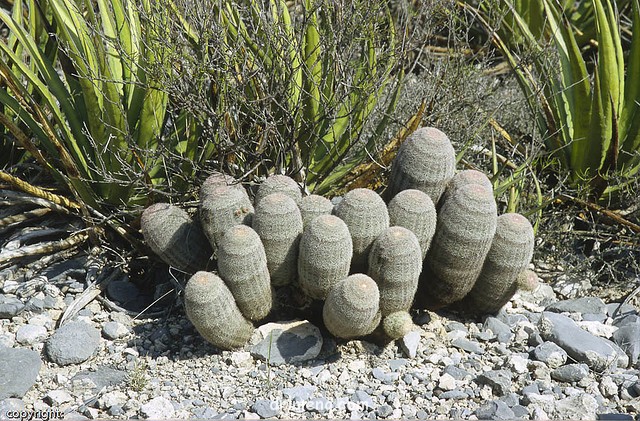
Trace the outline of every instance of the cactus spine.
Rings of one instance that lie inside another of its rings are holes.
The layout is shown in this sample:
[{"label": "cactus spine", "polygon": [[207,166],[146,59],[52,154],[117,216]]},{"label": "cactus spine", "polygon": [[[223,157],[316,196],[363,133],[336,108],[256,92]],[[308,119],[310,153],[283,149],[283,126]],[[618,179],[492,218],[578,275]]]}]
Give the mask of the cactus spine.
[{"label": "cactus spine", "polygon": [[351,273],[366,272],[369,252],[372,244],[375,240],[385,229],[389,227],[389,217],[386,205],[380,196],[372,190],[363,188],[359,188],[348,192],[343,199],[334,209],[334,214],[344,221],[349,229],[353,245],[353,256],[351,266]]},{"label": "cactus spine", "polygon": [[326,327],[335,336],[347,339],[363,336],[373,332],[380,320],[379,305],[379,291],[376,283],[369,277],[363,274],[354,274],[339,282],[332,288],[324,304],[323,311],[323,319]]},{"label": "cactus spine", "polygon": [[382,320],[383,331],[387,336],[393,340],[396,340],[402,338],[411,331],[414,327],[413,321],[410,314],[406,311],[398,311],[385,316]]},{"label": "cactus spine", "polygon": [[233,296],[223,281],[216,274],[201,271],[194,274],[188,281],[184,291],[184,303],[187,316],[199,333],[208,341],[219,348],[227,350],[241,347],[248,342],[253,332],[253,325],[245,319],[236,304]]},{"label": "cactus spine", "polygon": [[265,197],[257,204],[253,220],[253,227],[262,241],[266,254],[271,281],[274,286],[280,286],[288,284],[294,281],[297,275],[297,265],[299,241],[303,230],[302,218],[298,207],[292,198],[282,193],[274,193]]},{"label": "cactus spine", "polygon": [[299,184],[288,176],[275,174],[270,176],[259,186],[254,199],[254,202],[256,206],[267,196],[274,193],[282,193],[293,199],[296,204],[299,203],[302,197],[302,193]]},{"label": "cactus spine", "polygon": [[471,290],[481,270],[496,230],[497,218],[497,208],[492,192],[478,184],[470,184],[461,187],[444,202],[439,213],[436,231],[429,251],[425,259],[421,279],[421,296],[425,301],[427,308],[436,309],[460,300]]},{"label": "cactus spine", "polygon": [[446,135],[438,129],[429,127],[424,127],[415,131],[400,147],[397,155],[392,164],[392,170],[387,191],[387,196],[390,200],[400,191],[408,189],[415,189],[423,191],[430,196],[434,204],[438,203],[448,181],[453,177],[455,170],[455,152],[451,143]]},{"label": "cactus spine", "polygon": [[270,280],[264,248],[258,235],[252,228],[242,225],[238,225],[228,229],[219,243],[218,258],[218,269],[220,276],[225,282],[231,291],[240,310],[245,317],[250,320],[260,320],[267,316],[271,310],[273,302]]},{"label": "cactus spine", "polygon": [[378,285],[380,293],[380,309],[383,317],[397,311],[408,310],[411,306],[417,289],[422,266],[422,261],[420,245],[415,235],[408,229],[397,226],[386,229],[381,233],[372,245],[369,257],[369,275]]},{"label": "cactus spine", "polygon": [[522,215],[515,213],[508,213],[497,217],[497,226],[495,234],[481,272],[474,286],[464,300],[463,308],[478,313],[495,313],[511,299],[519,287],[518,281],[519,277],[527,268],[533,255],[534,237],[534,231],[529,221]]},{"label": "cactus spine", "polygon": [[299,203],[299,207],[300,209],[304,227],[306,228],[312,220],[321,215],[330,215],[333,209],[333,205],[329,199],[318,195],[313,194],[308,196],[303,197]]},{"label": "cactus spine", "polygon": [[212,253],[211,247],[198,224],[194,222],[184,210],[176,206],[165,203],[157,203],[145,209],[141,217],[141,231],[149,247],[166,263],[183,271],[191,273],[204,268]]},{"label": "cactus spine", "polygon": [[309,297],[316,299],[325,299],[333,286],[348,276],[353,250],[352,242],[348,227],[341,219],[332,215],[321,215],[313,220],[304,231],[301,238],[299,248],[298,267],[299,285]]},{"label": "cactus spine", "polygon": [[390,226],[402,226],[412,231],[418,239],[420,246],[422,259],[424,259],[429,248],[435,231],[437,218],[436,211],[434,204],[430,197],[425,193],[421,191],[413,189],[408,189],[400,192],[392,199],[388,206]]},{"label": "cactus spine", "polygon": [[493,191],[493,185],[487,176],[483,173],[479,171],[470,169],[471,170],[464,170],[457,173],[448,183],[444,193],[440,200],[440,206],[446,201],[448,197],[455,193],[460,187],[470,184],[475,184],[480,185],[490,191]]},{"label": "cactus spine", "polygon": [[201,189],[200,206],[199,211],[202,224],[206,235],[213,247],[216,248],[224,233],[227,229],[235,225],[242,224],[250,224],[251,222],[254,209],[246,192],[241,185],[230,186],[219,184],[221,185],[208,185]]}]

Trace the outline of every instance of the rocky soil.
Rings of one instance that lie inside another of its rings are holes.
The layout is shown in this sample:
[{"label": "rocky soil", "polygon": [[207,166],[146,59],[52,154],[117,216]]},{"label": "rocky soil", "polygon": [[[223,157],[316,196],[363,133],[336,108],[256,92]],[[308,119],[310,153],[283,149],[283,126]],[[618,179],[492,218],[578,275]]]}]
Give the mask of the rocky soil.
[{"label": "rocky soil", "polygon": [[[276,320],[257,329],[251,343],[243,350],[222,353],[203,341],[175,303],[170,293],[165,303],[137,316],[142,307],[126,313],[123,308],[141,307],[149,299],[120,271],[101,270],[84,255],[51,265],[37,276],[14,267],[0,271],[0,418],[13,416],[16,410],[37,411],[39,417],[88,418],[274,418],[422,419],[443,418],[472,419],[639,419],[640,406],[640,315],[634,301],[621,307],[584,294],[583,283],[567,279],[547,267],[537,267],[543,282],[535,292],[518,294],[497,316],[475,321],[444,312],[415,312],[416,329],[398,342],[383,344],[372,338],[337,343],[317,322]],[[155,295],[172,288],[168,283]]]}]

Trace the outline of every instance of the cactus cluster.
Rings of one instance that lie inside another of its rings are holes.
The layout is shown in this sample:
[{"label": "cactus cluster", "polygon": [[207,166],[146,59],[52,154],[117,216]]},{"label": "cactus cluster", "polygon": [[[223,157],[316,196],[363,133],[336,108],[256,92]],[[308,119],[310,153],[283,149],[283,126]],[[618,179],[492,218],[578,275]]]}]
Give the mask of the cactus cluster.
[{"label": "cactus cluster", "polygon": [[313,308],[321,307],[322,318],[328,331],[337,337],[349,339],[379,332],[389,339],[400,339],[415,327],[410,312],[414,306],[432,309],[451,306],[477,314],[497,312],[518,289],[535,287],[535,275],[527,270],[533,252],[533,231],[527,219],[517,214],[498,215],[491,182],[482,172],[470,170],[455,173],[455,152],[446,135],[435,128],[421,128],[411,135],[401,147],[394,161],[385,200],[373,190],[360,188],[347,192],[335,207],[329,199],[315,195],[302,196],[303,189],[291,178],[281,175],[269,176],[258,188],[252,200],[242,184],[220,173],[209,176],[200,189],[199,220],[193,220],[185,210],[169,204],[151,205],[142,215],[142,232],[149,246],[167,263],[193,275],[186,284],[184,298],[187,316],[206,340],[223,349],[239,348],[248,342],[254,323],[266,319],[278,305],[281,288],[285,287],[305,296]]}]

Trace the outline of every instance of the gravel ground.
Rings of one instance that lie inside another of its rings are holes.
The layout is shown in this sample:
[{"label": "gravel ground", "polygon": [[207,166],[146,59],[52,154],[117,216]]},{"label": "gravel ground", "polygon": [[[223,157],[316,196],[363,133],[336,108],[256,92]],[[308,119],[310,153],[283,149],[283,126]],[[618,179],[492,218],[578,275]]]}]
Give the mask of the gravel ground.
[{"label": "gravel ground", "polygon": [[[202,340],[179,307],[152,318],[137,317],[118,310],[109,303],[139,304],[146,298],[121,272],[114,272],[104,293],[111,301],[94,299],[84,306],[73,306],[75,300],[100,290],[86,283],[87,271],[96,270],[82,255],[51,266],[36,282],[13,267],[0,272],[0,380],[0,417],[10,417],[16,410],[39,411],[40,417],[89,418],[281,418],[416,419],[450,418],[465,419],[608,419],[639,419],[640,389],[638,354],[640,346],[640,316],[634,306],[606,305],[598,297],[566,298],[581,295],[578,282],[568,283],[547,267],[536,269],[544,279],[537,291],[518,295],[496,316],[473,321],[444,312],[415,313],[416,330],[400,341],[384,344],[373,338],[337,342],[322,329],[305,322],[287,336],[291,326],[274,325],[278,340],[263,331],[244,350],[221,352]],[[60,319],[71,308],[82,308],[60,327]],[[278,345],[265,352],[266,339]]]}]

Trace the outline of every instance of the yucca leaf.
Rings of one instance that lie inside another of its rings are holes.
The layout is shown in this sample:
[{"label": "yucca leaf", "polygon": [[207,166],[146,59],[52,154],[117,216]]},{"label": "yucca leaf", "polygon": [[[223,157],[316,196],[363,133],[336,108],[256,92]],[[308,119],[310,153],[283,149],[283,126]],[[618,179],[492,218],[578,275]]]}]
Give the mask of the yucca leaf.
[{"label": "yucca leaf", "polygon": [[631,170],[635,164],[637,172],[637,166],[640,161],[640,46],[640,5],[638,0],[631,0],[632,4],[632,39],[629,54],[629,61],[627,67],[627,75],[625,85],[625,92],[624,105],[620,119],[621,135],[621,148],[623,152],[620,156],[623,174]]}]

